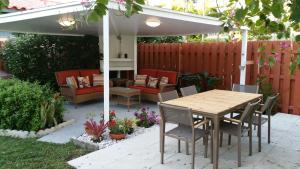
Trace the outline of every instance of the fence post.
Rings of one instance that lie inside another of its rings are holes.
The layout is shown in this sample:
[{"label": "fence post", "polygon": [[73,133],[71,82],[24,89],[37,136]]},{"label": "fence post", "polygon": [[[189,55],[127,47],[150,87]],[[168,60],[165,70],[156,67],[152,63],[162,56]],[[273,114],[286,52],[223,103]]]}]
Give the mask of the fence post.
[{"label": "fence post", "polygon": [[249,28],[245,26],[243,26],[241,27],[242,35],[242,42],[241,53],[241,57],[240,74],[240,83],[241,85],[245,85],[246,83],[246,71],[247,55],[247,48],[248,36],[248,32]]}]

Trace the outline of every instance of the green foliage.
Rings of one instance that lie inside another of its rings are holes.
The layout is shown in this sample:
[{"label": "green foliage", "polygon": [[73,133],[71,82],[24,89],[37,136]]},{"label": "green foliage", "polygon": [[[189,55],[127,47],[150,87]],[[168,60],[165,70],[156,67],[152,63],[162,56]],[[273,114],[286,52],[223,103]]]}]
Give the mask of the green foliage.
[{"label": "green foliage", "polygon": [[8,6],[9,4],[9,0],[0,0],[0,10]]},{"label": "green foliage", "polygon": [[48,128],[54,126],[56,126],[58,123],[63,121],[63,116],[62,112],[64,112],[65,111],[64,106],[64,102],[63,98],[59,96],[59,93],[58,93],[51,97],[42,103],[40,112],[41,119],[42,121],[41,128]]},{"label": "green foliage", "polygon": [[174,43],[183,42],[183,37],[181,36],[164,36],[162,37],[138,37],[138,43]]},{"label": "green foliage", "polygon": [[300,20],[300,0],[290,0],[290,3],[288,5],[290,8],[291,14],[289,19],[291,19],[289,20],[296,24],[299,24]]},{"label": "green foliage", "polygon": [[250,37],[254,37],[257,39],[262,39],[262,37],[269,38],[265,35],[270,35],[275,33],[279,39],[284,38],[289,38],[290,34],[290,28],[297,30],[299,29],[300,13],[299,15],[300,4],[300,0],[290,0],[286,1],[282,0],[245,0],[245,4],[242,4],[241,1],[234,0],[230,0],[228,5],[224,8],[220,9],[218,7],[212,11],[216,12],[212,15],[219,16],[222,21],[224,21],[224,31],[229,31],[235,27],[239,28],[244,25],[248,26],[250,29],[249,33]]},{"label": "green foliage", "polygon": [[[119,11],[120,11],[127,17],[129,17],[142,11],[142,6],[140,6],[145,4],[144,0],[119,0]],[[108,9],[107,5],[108,7],[109,0],[97,0],[94,2],[88,0],[89,3],[94,3],[90,6],[94,7],[89,14],[88,19],[90,21],[95,22],[102,18],[106,13]],[[125,7],[125,11],[123,11],[121,10],[121,6],[123,6]]]},{"label": "green foliage", "polygon": [[6,67],[10,73],[11,73],[16,77],[22,80],[27,80],[31,82],[37,81],[41,84],[49,84],[52,88],[57,89],[57,86],[54,72],[64,70],[86,68],[99,68],[99,56],[98,39],[93,37],[75,37],[53,36],[23,34],[7,41],[0,55],[6,63]]},{"label": "green foliage", "polygon": [[267,98],[267,97],[272,96],[274,93],[273,89],[272,84],[268,82],[268,80],[267,76],[258,76],[258,77],[257,81],[256,81],[259,86],[259,93],[263,95],[264,102]]},{"label": "green foliage", "polygon": [[46,86],[41,86],[36,83],[31,83],[15,79],[5,80],[0,80],[0,128],[5,129],[10,129],[30,131],[37,131],[40,129],[47,127],[51,127],[58,123],[63,122],[63,111],[64,111],[62,98],[56,95],[54,96],[50,88]]},{"label": "green foliage", "polygon": [[5,137],[0,137],[0,169],[70,169],[71,167],[66,162],[70,160],[84,155],[90,152],[86,150],[76,147],[73,143],[61,144],[57,144],[42,142],[35,139],[21,139]]},{"label": "green foliage", "polygon": [[198,92],[203,92],[217,88],[217,86],[222,80],[223,79],[214,76],[208,75],[210,74],[206,71],[202,71],[204,72],[201,72],[193,74],[183,75],[180,77],[180,81],[183,83],[177,87],[180,88],[186,86],[195,85]]},{"label": "green foliage", "polygon": [[295,73],[297,66],[295,62],[290,62],[289,70],[291,75],[295,74]]}]

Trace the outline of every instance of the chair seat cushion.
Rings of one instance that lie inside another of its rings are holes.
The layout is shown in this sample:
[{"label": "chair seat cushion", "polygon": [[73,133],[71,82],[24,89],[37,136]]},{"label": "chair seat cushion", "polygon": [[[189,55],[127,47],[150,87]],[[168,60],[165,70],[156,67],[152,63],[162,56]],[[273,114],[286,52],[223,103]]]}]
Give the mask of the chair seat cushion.
[{"label": "chair seat cushion", "polygon": [[[166,133],[167,136],[180,139],[181,140],[193,141],[192,140],[192,127],[190,126],[183,125],[179,125],[179,126],[167,132]],[[195,131],[195,140],[197,140],[203,137],[207,134],[206,131],[198,128],[196,128]]]},{"label": "chair seat cushion", "polygon": [[149,88],[141,86],[129,86],[129,88],[136,89],[142,90],[140,91],[143,93],[152,94],[156,94],[160,93],[160,90],[156,88]]},{"label": "chair seat cushion", "polygon": [[103,93],[103,86],[94,86],[92,87],[84,88],[80,89],[76,89],[76,95],[81,95],[95,93]]}]

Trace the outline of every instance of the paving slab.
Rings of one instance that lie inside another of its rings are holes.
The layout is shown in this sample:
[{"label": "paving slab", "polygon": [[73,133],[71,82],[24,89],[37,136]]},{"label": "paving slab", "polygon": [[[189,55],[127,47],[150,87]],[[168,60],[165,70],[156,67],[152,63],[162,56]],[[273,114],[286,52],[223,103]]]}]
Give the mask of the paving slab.
[{"label": "paving slab", "polygon": [[[159,138],[159,127],[155,126],[151,131],[104,149],[96,151],[68,162],[73,167],[81,169],[185,169],[189,169],[191,164],[191,155],[185,155],[185,146],[182,144],[182,153],[177,153],[177,140],[167,137],[166,142],[165,163],[160,165]],[[300,151],[298,147],[300,144],[298,136],[300,129],[299,123],[300,116],[296,116],[279,113],[272,117],[272,124],[275,128],[272,128],[272,144],[267,144],[267,124],[263,125],[262,132],[262,152],[258,153],[256,133],[254,131],[253,146],[253,156],[248,156],[248,137],[242,137],[242,165],[241,169],[300,169]],[[227,135],[224,133],[223,146],[220,150],[219,165],[219,169],[228,169],[237,168],[237,142],[235,137],[232,137],[232,145],[228,146],[227,143]],[[198,140],[196,147],[196,160],[195,169],[211,169],[212,167],[209,158],[203,158],[203,151],[204,147],[202,144],[202,140]],[[167,125],[167,129],[171,129],[175,125]]]}]

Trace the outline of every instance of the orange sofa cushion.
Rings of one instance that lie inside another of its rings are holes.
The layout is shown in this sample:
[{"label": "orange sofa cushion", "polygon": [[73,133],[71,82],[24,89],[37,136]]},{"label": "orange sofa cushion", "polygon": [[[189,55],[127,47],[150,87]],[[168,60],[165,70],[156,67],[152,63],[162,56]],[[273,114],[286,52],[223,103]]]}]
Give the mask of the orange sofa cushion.
[{"label": "orange sofa cushion", "polygon": [[168,83],[171,84],[176,84],[177,82],[177,72],[173,71],[168,71],[158,70],[157,73],[157,77],[159,78],[165,76],[163,77],[168,77]]},{"label": "orange sofa cushion", "polygon": [[76,89],[76,95],[82,95],[86,94],[97,93],[97,92],[99,93],[103,93],[103,86],[96,86],[92,87],[84,88],[80,89]]},{"label": "orange sofa cushion", "polygon": [[68,84],[66,82],[66,78],[71,76],[75,76],[74,77],[76,80],[79,75],[79,71],[77,70],[70,70],[66,71],[62,71],[56,72],[56,75],[59,87],[60,86]]}]

